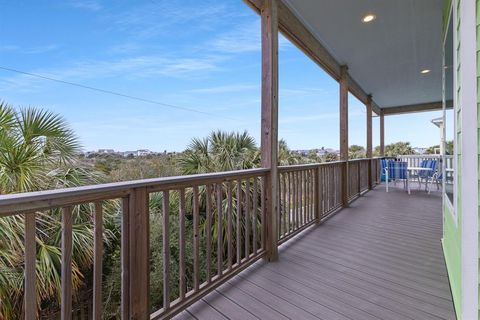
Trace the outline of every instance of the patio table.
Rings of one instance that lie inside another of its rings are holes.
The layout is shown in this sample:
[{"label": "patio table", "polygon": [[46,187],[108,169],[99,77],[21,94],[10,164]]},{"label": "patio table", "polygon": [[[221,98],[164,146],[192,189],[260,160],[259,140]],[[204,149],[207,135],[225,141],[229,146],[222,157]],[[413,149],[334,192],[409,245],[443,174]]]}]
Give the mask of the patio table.
[{"label": "patio table", "polygon": [[[432,168],[420,167],[407,167],[407,190],[409,195],[410,193],[410,185],[409,183],[410,173],[422,171],[425,172],[432,172],[433,170]],[[433,176],[431,176],[429,184],[427,181],[426,184],[426,188],[429,194],[430,194],[431,186],[433,182]],[[419,182],[419,188],[421,188],[421,184]]]}]

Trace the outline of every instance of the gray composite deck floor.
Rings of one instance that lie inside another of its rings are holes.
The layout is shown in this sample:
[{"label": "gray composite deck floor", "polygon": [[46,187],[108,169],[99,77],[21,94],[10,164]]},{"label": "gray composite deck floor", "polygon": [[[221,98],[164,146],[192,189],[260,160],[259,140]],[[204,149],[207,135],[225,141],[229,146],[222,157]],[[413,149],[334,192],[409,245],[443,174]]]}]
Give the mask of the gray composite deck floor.
[{"label": "gray composite deck floor", "polygon": [[279,262],[268,263],[258,262],[181,313],[177,319],[355,319],[455,319],[453,306],[441,244],[442,228],[441,199],[439,192],[428,195],[422,191],[413,191],[410,196],[400,189],[393,189],[387,194],[383,186],[379,186],[367,193],[320,226],[311,229],[280,247]]}]

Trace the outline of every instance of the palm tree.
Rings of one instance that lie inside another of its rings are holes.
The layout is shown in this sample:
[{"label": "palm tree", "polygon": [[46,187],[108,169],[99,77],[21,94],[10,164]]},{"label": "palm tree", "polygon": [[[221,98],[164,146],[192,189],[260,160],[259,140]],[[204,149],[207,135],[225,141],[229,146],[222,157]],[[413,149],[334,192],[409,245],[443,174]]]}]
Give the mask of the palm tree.
[{"label": "palm tree", "polygon": [[288,146],[285,140],[280,138],[278,148],[278,164],[281,165],[291,165],[298,164],[302,162],[309,162],[309,160],[307,159],[302,159],[302,156],[291,151]]},{"label": "palm tree", "polygon": [[181,169],[184,174],[195,174],[204,173],[247,169],[257,167],[260,163],[260,152],[256,146],[255,141],[246,131],[239,133],[232,132],[228,133],[221,131],[216,131],[211,133],[208,137],[201,139],[194,137],[184,154],[179,160]]},{"label": "palm tree", "polygon": [[[393,156],[395,157],[399,155],[408,155],[415,154],[415,152],[412,147],[411,148],[410,142],[395,142],[397,143],[393,143],[386,145],[385,146],[385,156],[389,156],[389,157]],[[380,146],[376,146],[378,147],[375,147],[375,154],[379,154],[380,150]]]},{"label": "palm tree", "polygon": [[[29,107],[16,110],[4,102],[0,102],[0,194],[41,190],[97,183],[102,178],[91,169],[78,162],[76,156],[80,150],[80,143],[63,118],[53,113],[41,109]],[[24,217],[16,215],[0,219],[0,319],[15,319],[21,317],[23,304],[24,258]],[[61,247],[61,213],[57,209],[36,213],[37,231],[36,239],[37,247],[37,307],[48,306],[49,310],[59,305]],[[84,283],[84,274],[91,266],[93,250],[93,233],[91,221],[91,209],[89,205],[75,206],[73,233],[73,280],[74,290],[79,290]],[[107,230],[105,236],[107,241],[115,241],[115,235],[111,230]],[[112,216],[107,212],[114,212],[115,204],[108,204],[106,219]]]}]

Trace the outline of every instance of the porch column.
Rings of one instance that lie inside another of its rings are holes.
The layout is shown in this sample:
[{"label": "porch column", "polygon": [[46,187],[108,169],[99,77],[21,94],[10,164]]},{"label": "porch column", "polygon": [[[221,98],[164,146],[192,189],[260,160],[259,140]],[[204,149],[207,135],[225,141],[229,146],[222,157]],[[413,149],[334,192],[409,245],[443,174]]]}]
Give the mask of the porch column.
[{"label": "porch column", "polygon": [[[372,158],[372,98],[370,94],[367,98],[366,109],[366,135],[367,139],[366,144],[366,157],[370,159]],[[372,163],[371,159],[368,163],[368,185],[369,189],[372,189],[373,185],[372,176]]]},{"label": "porch column", "polygon": [[383,157],[385,153],[384,134],[384,114],[383,109],[380,113],[380,151],[380,156]]},{"label": "porch column", "polygon": [[277,203],[278,183],[277,159],[278,139],[278,29],[277,0],[265,0],[261,13],[262,51],[262,86],[261,109],[261,155],[262,167],[271,169],[265,180],[265,195],[266,239],[265,247],[268,261],[274,261],[278,259],[277,225],[278,209]]},{"label": "porch column", "polygon": [[349,204],[348,201],[348,176],[349,178],[348,169],[348,87],[347,66],[341,66],[341,77],[339,82],[340,86],[340,153],[340,161],[347,161],[342,167],[342,206],[347,208]]},{"label": "porch column", "polygon": [[[149,271],[149,219],[148,192],[146,187],[134,188],[128,199],[128,207],[123,207],[128,210],[128,215],[123,212],[123,218],[127,217],[128,221],[126,220],[122,221],[122,232],[129,228],[127,240],[122,239],[122,245],[128,244],[129,249],[128,256],[129,262],[126,266],[126,257],[122,257],[122,265],[124,270],[122,270],[122,285],[129,284],[129,306],[128,308],[130,313],[128,319],[148,319],[150,314],[149,303],[150,274]],[[125,274],[125,267],[127,267],[129,274]],[[122,311],[126,313],[125,306]]]}]

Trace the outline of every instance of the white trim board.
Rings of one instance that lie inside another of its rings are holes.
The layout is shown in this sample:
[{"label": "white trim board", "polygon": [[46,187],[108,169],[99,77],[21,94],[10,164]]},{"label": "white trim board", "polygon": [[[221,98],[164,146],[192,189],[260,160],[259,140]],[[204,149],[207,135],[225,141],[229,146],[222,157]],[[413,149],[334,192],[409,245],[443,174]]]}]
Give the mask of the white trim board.
[{"label": "white trim board", "polygon": [[460,32],[461,45],[460,54],[461,67],[460,76],[460,82],[462,87],[460,96],[462,133],[461,144],[462,155],[461,160],[462,178],[461,182],[462,234],[461,258],[462,274],[462,319],[478,319],[478,313],[478,216],[478,146],[477,141],[478,129],[477,106],[477,93],[476,36],[476,5],[474,0],[461,0],[460,5],[460,15],[461,19]]}]

